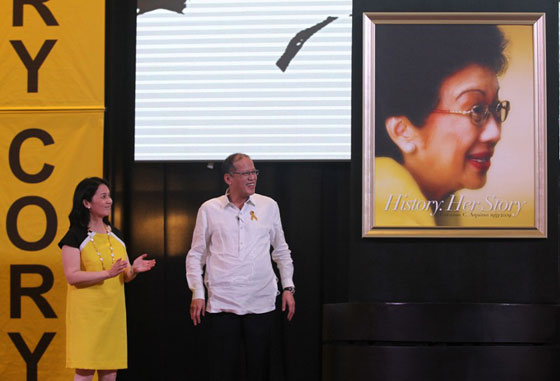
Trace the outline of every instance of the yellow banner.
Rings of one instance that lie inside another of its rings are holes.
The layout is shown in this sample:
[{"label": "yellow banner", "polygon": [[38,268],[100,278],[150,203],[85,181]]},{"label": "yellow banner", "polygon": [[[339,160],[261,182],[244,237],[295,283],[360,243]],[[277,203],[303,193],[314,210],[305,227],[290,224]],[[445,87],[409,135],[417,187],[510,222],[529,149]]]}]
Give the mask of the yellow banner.
[{"label": "yellow banner", "polygon": [[0,109],[18,109],[51,107],[56,108],[99,108],[104,106],[104,42],[105,36],[104,1],[96,0],[81,1],[71,0],[0,0],[0,58]]},{"label": "yellow banner", "polygon": [[103,176],[103,158],[105,0],[78,1],[72,0],[0,0],[0,92],[0,172],[3,176],[0,197],[0,380],[67,380],[72,378],[73,370],[65,369],[65,308],[67,284],[64,276],[58,242],[68,228],[68,219],[74,187],[86,176]]},{"label": "yellow banner", "polygon": [[[34,113],[0,114],[0,171],[3,175],[2,191],[0,197],[0,302],[0,379],[11,380],[47,379],[52,380],[71,379],[73,371],[65,369],[65,300],[67,286],[61,262],[61,252],[57,244],[68,228],[68,215],[71,209],[73,192],[76,185],[84,176],[102,176],[103,124],[103,111],[84,113]],[[28,378],[30,372],[37,374],[39,378]]]}]

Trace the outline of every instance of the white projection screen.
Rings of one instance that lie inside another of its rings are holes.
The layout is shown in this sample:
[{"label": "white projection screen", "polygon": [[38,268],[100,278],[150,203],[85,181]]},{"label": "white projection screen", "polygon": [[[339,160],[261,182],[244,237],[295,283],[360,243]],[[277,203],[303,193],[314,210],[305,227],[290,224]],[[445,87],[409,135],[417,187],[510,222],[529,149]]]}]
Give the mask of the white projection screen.
[{"label": "white projection screen", "polygon": [[245,152],[257,160],[349,160],[351,135],[351,0],[178,0],[138,0],[136,62],[135,117],[135,161],[220,161],[232,152]]}]

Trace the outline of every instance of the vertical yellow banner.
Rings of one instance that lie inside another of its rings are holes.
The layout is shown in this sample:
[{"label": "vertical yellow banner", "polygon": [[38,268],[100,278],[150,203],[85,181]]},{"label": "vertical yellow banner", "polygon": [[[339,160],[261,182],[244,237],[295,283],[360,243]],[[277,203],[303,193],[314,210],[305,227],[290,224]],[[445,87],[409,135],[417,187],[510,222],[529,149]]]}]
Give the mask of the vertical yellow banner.
[{"label": "vertical yellow banner", "polygon": [[60,251],[57,244],[69,226],[68,219],[73,191],[76,185],[83,177],[102,174],[103,114],[98,112],[84,113],[63,113],[38,113],[0,114],[0,170],[4,175],[0,203],[2,214],[0,221],[0,325],[1,329],[0,378],[8,380],[26,380],[26,373],[38,373],[38,379],[71,379],[71,374],[65,367],[65,301],[67,286],[62,268]]},{"label": "vertical yellow banner", "polygon": [[0,191],[0,380],[69,380],[74,372],[65,368],[65,301],[67,288],[57,244],[68,228],[68,217],[74,188],[81,179],[88,176],[102,176],[103,168],[104,69],[104,1],[46,0],[0,0],[0,5],[4,11],[0,13],[0,76],[0,172],[3,176]]},{"label": "vertical yellow banner", "polygon": [[104,106],[104,1],[96,0],[81,1],[69,0],[0,0],[0,58],[0,108],[98,108]]}]

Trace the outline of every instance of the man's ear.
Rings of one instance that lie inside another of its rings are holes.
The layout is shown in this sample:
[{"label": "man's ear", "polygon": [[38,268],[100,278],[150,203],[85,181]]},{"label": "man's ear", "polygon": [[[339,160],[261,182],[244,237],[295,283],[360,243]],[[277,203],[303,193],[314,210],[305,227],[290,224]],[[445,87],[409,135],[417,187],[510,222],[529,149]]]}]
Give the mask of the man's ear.
[{"label": "man's ear", "polygon": [[232,179],[231,180],[231,175],[229,173],[225,173],[227,174],[224,174],[224,180],[227,185],[231,185]]},{"label": "man's ear", "polygon": [[411,154],[415,152],[418,146],[417,138],[418,138],[417,128],[413,125],[407,117],[401,116],[394,116],[386,119],[385,124],[387,132],[392,141],[397,145],[403,154]]}]

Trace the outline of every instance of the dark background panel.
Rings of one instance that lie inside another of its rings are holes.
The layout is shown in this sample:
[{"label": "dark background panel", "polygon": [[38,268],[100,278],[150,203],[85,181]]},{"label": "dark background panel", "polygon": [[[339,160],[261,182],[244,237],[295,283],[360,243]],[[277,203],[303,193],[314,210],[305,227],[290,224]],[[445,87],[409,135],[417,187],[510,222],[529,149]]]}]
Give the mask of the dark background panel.
[{"label": "dark background panel", "polygon": [[[128,249],[131,260],[144,252],[157,259],[156,268],[149,273],[141,275],[127,286],[127,301],[129,348],[129,370],[119,372],[119,379],[172,380],[188,375],[189,379],[204,380],[206,365],[205,325],[193,327],[188,310],[191,298],[185,278],[185,258],[190,246],[198,208],[206,199],[223,194],[226,188],[219,165],[212,167],[205,163],[134,163],[130,171],[128,224]],[[293,322],[287,322],[278,303],[275,321],[271,366],[271,380],[319,380],[321,376],[321,319],[323,302],[345,300],[347,256],[342,250],[341,244],[348,241],[349,215],[346,198],[349,187],[349,163],[331,163],[329,167],[314,163],[255,163],[261,171],[258,188],[275,199],[280,206],[286,239],[290,245],[295,265],[297,312]],[[332,280],[323,280],[326,267],[334,276]],[[323,284],[328,284],[332,294],[322,288]],[[335,183],[325,184],[325,179],[332,179]],[[322,190],[324,186],[329,190],[325,197]]]},{"label": "dark background panel", "polygon": [[353,241],[351,270],[353,275],[350,284],[352,301],[367,301],[452,302],[555,303],[558,297],[557,246],[554,241],[524,241],[514,240],[499,242],[494,240],[482,241],[473,240],[449,243],[431,239],[400,242],[396,240],[386,240],[374,242]]},{"label": "dark background panel", "polygon": [[[478,303],[369,303],[341,303],[325,304],[323,311],[323,341],[328,344],[359,342],[372,344],[377,343],[399,342],[408,345],[425,343],[459,345],[476,343],[482,345],[517,345],[558,346],[558,331],[557,322],[559,310],[558,305]],[[353,324],[340,324],[350,320]]]},{"label": "dark background panel", "polygon": [[[352,237],[349,245],[351,253],[349,295],[351,301],[510,302],[521,303],[556,303],[558,299],[558,267],[557,196],[558,148],[558,2],[549,0],[535,1],[427,1],[353,0],[353,12],[352,147],[351,195],[352,199]],[[356,17],[364,12],[407,12],[411,11],[434,12],[546,12],[547,41],[548,177],[548,239],[364,239],[360,238],[361,218],[361,125],[361,121],[362,39],[362,17]]]},{"label": "dark background panel", "polygon": [[[437,332],[437,321],[446,317],[446,305],[488,303],[558,304],[558,203],[558,4],[556,0],[425,1],[354,0],[353,21],[352,162],[256,162],[260,171],[258,192],[278,200],[287,240],[294,254],[297,310],[294,320],[288,324],[279,310],[276,317],[273,341],[271,380],[350,379],[351,374],[342,372],[341,362],[349,365],[351,359],[364,361],[355,370],[369,379],[388,379],[406,369],[417,370],[431,379],[462,379],[460,375],[480,376],[493,360],[498,364],[514,364],[525,355],[540,368],[536,374],[557,375],[557,369],[550,366],[554,348],[516,348],[493,346],[491,340],[463,348],[450,348],[444,343],[435,348],[428,341],[409,348],[406,338],[394,336],[392,345],[364,340],[353,342],[360,348],[337,348],[337,343],[328,343],[322,351],[323,305],[329,303],[360,302],[367,303],[382,302],[421,303],[438,303],[442,311],[432,323],[428,319],[417,329]],[[414,11],[547,12],[549,238],[543,239],[361,239],[361,14],[365,11]],[[157,267],[148,274],[143,274],[126,287],[129,343],[129,369],[118,373],[121,380],[203,380],[206,363],[205,326],[193,327],[187,314],[191,296],[186,284],[184,262],[191,240],[198,207],[207,199],[223,194],[225,188],[218,163],[137,163],[133,162],[136,3],[123,1],[107,1],[107,56],[105,174],[112,184],[115,206],[113,221],[125,234],[131,260],[145,251],[157,260]],[[361,322],[343,317],[329,324],[352,325]],[[391,329],[392,316],[383,316]]]},{"label": "dark background panel", "polygon": [[[323,359],[324,381],[346,380],[363,381],[451,380],[456,381],[513,381],[554,381],[558,379],[558,363],[559,349],[527,346],[459,346],[437,345],[420,347],[416,346],[397,345],[362,346],[342,345],[336,346],[326,345]],[[342,362],[351,363],[360,362],[361,366],[339,367]],[[340,363],[337,359],[343,359]]]},{"label": "dark background panel", "polygon": [[163,225],[164,187],[162,165],[151,167],[137,166],[131,169],[130,177],[133,181],[128,185],[135,191],[128,195],[134,218],[128,219],[127,229],[129,233],[126,238],[128,255],[131,261],[143,253],[147,253],[150,258],[155,258],[157,265],[149,274],[141,274],[125,287],[127,307],[128,345],[128,359],[131,379],[150,379],[157,380],[160,370],[164,368],[165,357],[154,356],[155,353],[166,353],[168,344],[160,338],[165,337],[168,317],[168,306],[164,301],[169,290],[165,286],[164,281],[167,275],[166,270],[164,232]]}]

